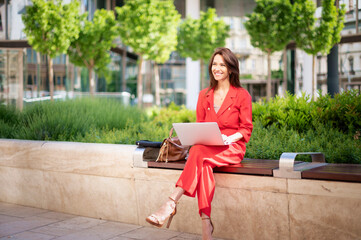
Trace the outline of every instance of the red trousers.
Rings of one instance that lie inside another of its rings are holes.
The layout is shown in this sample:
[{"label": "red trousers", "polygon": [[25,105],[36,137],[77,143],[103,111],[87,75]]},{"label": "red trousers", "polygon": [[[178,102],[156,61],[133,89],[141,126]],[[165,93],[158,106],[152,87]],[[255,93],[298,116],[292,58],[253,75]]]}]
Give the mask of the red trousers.
[{"label": "red trousers", "polygon": [[184,169],[179,179],[176,184],[177,187],[180,187],[185,190],[185,195],[192,197],[195,197],[197,192],[199,215],[203,213],[210,217],[211,213],[211,203],[214,195],[215,185],[215,181],[213,173],[213,168],[216,167],[227,166],[227,165],[240,163],[243,158],[245,151],[245,145],[243,142],[239,142],[226,146],[214,146],[194,145],[191,149]]}]

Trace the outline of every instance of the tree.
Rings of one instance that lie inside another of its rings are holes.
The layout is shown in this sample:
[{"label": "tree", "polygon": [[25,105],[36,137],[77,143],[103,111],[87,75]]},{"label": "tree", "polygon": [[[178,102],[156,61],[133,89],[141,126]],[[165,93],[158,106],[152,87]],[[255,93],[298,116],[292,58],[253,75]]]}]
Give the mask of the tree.
[{"label": "tree", "polygon": [[313,55],[312,78],[312,92],[313,98],[315,98],[317,82],[314,76],[315,70],[315,56],[319,53],[324,54],[328,54],[333,46],[339,42],[341,38],[340,33],[344,26],[344,22],[345,6],[343,5],[338,9],[335,5],[335,0],[322,0],[322,12],[321,17],[318,22],[315,16],[316,5],[312,0],[295,0],[293,7],[293,14],[294,18],[293,23],[293,31],[294,37],[297,47],[298,47],[307,53]]},{"label": "tree", "polygon": [[51,100],[53,100],[54,91],[53,74],[53,63],[52,59],[58,55],[66,52],[71,42],[78,37],[79,31],[79,23],[78,19],[79,15],[79,7],[80,5],[78,1],[72,1],[68,4],[62,4],[61,0],[48,1],[44,0],[32,0],[33,6],[26,6],[26,13],[21,17],[25,26],[24,31],[27,37],[29,43],[34,49],[42,54],[47,55],[49,68],[49,87]]},{"label": "tree", "polygon": [[177,51],[184,57],[189,57],[193,60],[200,60],[201,70],[201,88],[205,88],[204,69],[204,62],[209,61],[214,51],[217,47],[224,47],[226,38],[229,37],[229,26],[221,19],[217,20],[216,10],[212,8],[208,8],[207,12],[200,12],[200,19],[194,19],[188,16],[179,26]]},{"label": "tree", "polygon": [[267,54],[268,65],[267,70],[268,68],[267,87],[266,86],[267,93],[267,100],[271,99],[271,56],[273,52],[283,50],[292,37],[291,26],[293,17],[292,14],[292,6],[288,0],[257,0],[256,3],[257,4],[252,14],[248,15],[248,20],[245,24],[247,31],[250,36],[252,45],[260,49]]},{"label": "tree", "polygon": [[78,66],[83,66],[87,68],[89,73],[89,83],[91,95],[94,95],[95,89],[95,84],[93,70],[98,73],[105,73],[108,65],[111,61],[110,55],[108,51],[116,44],[112,43],[118,34],[114,13],[103,9],[95,10],[93,21],[84,20],[81,25],[79,36],[77,39],[72,42],[70,47],[68,50],[68,54],[71,62]]},{"label": "tree", "polygon": [[[121,7],[117,7],[116,11],[118,15],[119,33],[124,44],[129,46],[139,55],[138,66],[137,91],[138,107],[142,107],[143,85],[141,70],[142,64],[144,59],[155,61],[157,63],[163,63],[169,59],[170,53],[176,49],[177,41],[177,27],[180,19],[180,15],[175,8],[172,0],[129,0]],[[159,74],[157,64],[154,64],[155,67],[156,103],[160,105],[159,92]]]}]

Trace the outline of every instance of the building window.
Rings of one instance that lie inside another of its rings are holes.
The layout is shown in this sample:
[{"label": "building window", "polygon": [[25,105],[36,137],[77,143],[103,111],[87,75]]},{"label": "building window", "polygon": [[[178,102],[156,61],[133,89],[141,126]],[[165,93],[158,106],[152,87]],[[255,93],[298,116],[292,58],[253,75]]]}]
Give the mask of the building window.
[{"label": "building window", "polygon": [[26,50],[27,60],[28,63],[32,63],[32,49],[31,48],[27,48]]},{"label": "building window", "polygon": [[354,0],[349,0],[349,11],[355,10],[354,9]]},{"label": "building window", "polygon": [[202,0],[200,1],[201,7],[201,11],[202,11],[206,12],[208,8],[215,8],[215,0]]},{"label": "building window", "polygon": [[245,30],[244,22],[245,24],[246,20],[243,18],[241,18],[240,21],[240,30],[243,30],[241,31]]},{"label": "building window", "polygon": [[37,63],[37,52],[36,51],[32,49],[31,53],[32,51],[32,63]]},{"label": "building window", "polygon": [[121,7],[124,5],[124,1],[122,0],[116,0],[114,1],[116,6]]},{"label": "building window", "polygon": [[355,74],[354,67],[354,60],[353,56],[349,56],[348,60],[349,60],[350,71],[349,71],[351,75],[354,75]]},{"label": "building window", "polygon": [[322,5],[322,1],[321,0],[317,0],[317,4],[316,2],[317,6],[317,7],[321,7]]},{"label": "building window", "polygon": [[97,9],[106,9],[106,1],[104,0],[97,0]]},{"label": "building window", "polygon": [[3,26],[2,21],[3,23],[2,19],[2,15],[0,13],[0,31],[3,31]]},{"label": "building window", "polygon": [[234,21],[232,17],[230,19],[230,28],[231,30],[234,29]]},{"label": "building window", "polygon": [[174,3],[176,9],[179,13],[180,15],[181,13],[181,17],[182,19],[185,18],[186,14],[185,13],[185,0],[175,0]]},{"label": "building window", "polygon": [[246,63],[245,57],[242,57],[240,60],[240,72],[242,73],[246,70],[245,66],[246,66],[245,62]]}]

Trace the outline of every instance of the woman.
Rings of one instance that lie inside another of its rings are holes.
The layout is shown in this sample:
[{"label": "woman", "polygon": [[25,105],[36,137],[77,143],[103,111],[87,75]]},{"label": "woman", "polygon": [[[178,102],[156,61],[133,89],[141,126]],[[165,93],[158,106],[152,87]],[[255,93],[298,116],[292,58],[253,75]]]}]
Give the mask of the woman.
[{"label": "woman", "polygon": [[194,145],[189,152],[189,156],[184,169],[178,181],[177,181],[175,190],[157,212],[146,218],[146,221],[155,226],[162,227],[168,218],[168,228],[172,219],[176,212],[176,204],[183,194],[194,198],[197,193],[199,211],[202,221],[202,233],[203,239],[212,239],[212,235],[214,228],[210,218],[211,214],[211,202],[213,198],[215,187],[215,182],[212,168],[217,167],[240,163],[244,156],[246,149],[246,142],[249,141],[253,127],[252,122],[252,110],[251,97],[247,91],[241,87],[239,80],[239,67],[237,58],[228,48],[218,48],[213,54],[209,64],[210,86],[199,93],[196,113],[197,117],[197,122],[217,122],[222,134],[226,146],[216,146]]}]

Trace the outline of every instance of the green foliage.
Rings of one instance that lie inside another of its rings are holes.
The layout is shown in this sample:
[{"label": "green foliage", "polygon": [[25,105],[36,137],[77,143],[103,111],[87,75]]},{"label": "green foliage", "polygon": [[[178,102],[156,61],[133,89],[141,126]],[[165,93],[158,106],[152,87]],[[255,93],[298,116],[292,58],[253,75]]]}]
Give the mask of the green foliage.
[{"label": "green foliage", "polygon": [[[175,8],[172,0],[129,0],[121,7],[116,7],[117,19],[119,27],[119,32],[122,42],[126,45],[131,47],[139,56],[138,63],[137,93],[138,101],[138,106],[141,107],[143,98],[143,84],[141,70],[143,59],[152,60],[158,63],[163,63],[169,59],[171,52],[176,49],[177,41],[177,27],[180,19],[180,15]],[[155,79],[159,79],[159,72],[157,72]],[[159,92],[156,90],[156,100],[159,96]],[[156,82],[157,85],[160,83]]]},{"label": "green foliage", "polygon": [[1,104],[0,105],[0,118],[3,122],[8,123],[17,123],[19,120],[19,113],[17,109],[12,105],[8,106]]},{"label": "green foliage", "polygon": [[20,118],[19,117],[19,113],[14,106],[8,106],[8,107],[2,104],[0,104],[0,138],[15,138],[17,130],[16,126],[18,126]]},{"label": "green foliage", "polygon": [[139,110],[122,106],[120,103],[113,100],[99,99],[91,99],[85,98],[62,102],[46,103],[41,103],[35,104],[26,108],[23,113],[20,132],[21,138],[27,139],[44,140],[76,141],[89,134],[89,129],[97,129],[104,132],[107,129],[124,129],[128,121],[137,121],[142,114]]},{"label": "green foliage", "polygon": [[335,0],[322,0],[322,15],[318,22],[314,15],[316,8],[314,1],[310,0],[295,0],[293,7],[293,14],[294,18],[293,23],[293,36],[297,46],[309,54],[314,55],[320,52],[323,54],[328,54],[332,47],[339,42],[341,37],[340,33],[344,26],[344,22],[345,6],[342,4],[338,10],[334,4]]},{"label": "green foliage", "polygon": [[317,129],[319,125],[323,125],[332,128],[348,133],[353,134],[361,130],[361,95],[356,91],[348,91],[340,94],[336,94],[334,98],[329,95],[322,96],[316,101],[311,101],[310,97],[304,94],[300,98],[289,94],[284,98],[278,96],[268,102],[264,102],[253,104],[253,119],[260,121],[263,127],[268,127],[272,125],[281,128],[291,129],[300,132]]},{"label": "green foliage", "polygon": [[311,108],[309,102],[310,98],[304,94],[300,97],[294,96],[295,95],[286,94],[288,95],[284,98],[277,96],[269,101],[253,104],[253,120],[259,120],[264,127],[268,127],[274,125],[280,127],[284,127],[287,129],[291,129],[300,132],[304,131],[310,128],[311,123],[312,119],[310,112]]},{"label": "green foliage", "polygon": [[194,19],[187,17],[179,26],[177,51],[184,57],[189,57],[195,60],[201,59],[205,62],[209,60],[213,53],[216,48],[225,46],[225,41],[229,36],[229,26],[221,19],[218,20],[215,9],[211,8],[208,8],[207,12],[200,12],[200,19]]},{"label": "green foliage", "polygon": [[251,44],[255,47],[259,48],[264,52],[270,54],[276,51],[282,50],[290,40],[292,36],[291,28],[292,20],[292,6],[288,0],[256,0],[256,7],[252,13],[247,15],[249,19],[245,24],[247,31],[251,38]]},{"label": "green foliage", "polygon": [[192,110],[187,109],[185,106],[178,106],[173,102],[167,107],[169,108],[155,108],[148,110],[148,115],[152,120],[151,122],[152,126],[161,127],[161,128],[165,128],[169,131],[172,127],[172,123],[181,122],[195,122],[196,120],[195,112]]},{"label": "green foliage", "polygon": [[81,76],[81,91],[84,92],[89,92],[90,87],[89,84],[90,86],[89,77],[89,73],[87,69],[85,68],[81,68],[80,74]]},{"label": "green foliage", "polygon": [[[174,122],[192,122],[196,121],[195,111],[187,109],[183,106],[178,106],[172,103],[166,108],[151,108],[146,111],[131,107],[126,107],[114,100],[84,98],[62,102],[51,102],[37,103],[26,107],[21,113],[10,107],[0,106],[0,138],[11,138],[37,140],[73,141],[82,142],[134,144],[138,140],[161,141],[167,137]],[[354,90],[337,95],[333,99],[329,96],[324,96],[313,102],[308,96],[297,97],[290,95],[284,98],[277,97],[273,101],[254,103],[253,110],[254,128],[251,139],[247,146],[246,157],[260,159],[279,159],[282,152],[306,152],[315,151],[324,153],[328,163],[354,163],[361,164],[361,115],[361,97]],[[300,160],[311,160],[301,156]]]},{"label": "green foliage", "polygon": [[176,49],[177,41],[177,26],[180,19],[180,15],[175,8],[172,0],[129,0],[121,7],[117,7],[116,10],[119,27],[119,33],[124,44],[133,48],[134,51],[139,54],[145,59],[154,60],[159,63],[163,63],[169,59],[170,53]]},{"label": "green foliage", "polygon": [[339,129],[345,132],[349,132],[354,133],[357,131],[361,131],[361,95],[355,90],[351,91],[348,91],[341,94],[336,94],[333,99],[330,95],[321,96],[314,104],[313,116],[316,124],[322,124],[330,127]]},{"label": "green foliage", "polygon": [[[266,128],[259,120],[254,121],[254,128],[250,142],[247,145],[246,158],[267,159],[279,159],[281,154],[284,152],[321,152],[325,154],[326,160],[329,163],[348,163],[361,164],[361,145],[359,139],[354,139],[353,134],[345,134],[337,129],[329,128],[321,124],[320,124],[313,130],[309,130],[300,133],[295,130],[286,128],[285,126],[277,127],[276,124]],[[296,160],[309,161],[311,160],[306,157],[301,157]]]},{"label": "green foliage", "polygon": [[240,77],[238,78],[243,79],[253,79],[253,78],[252,74],[240,74]]},{"label": "green foliage", "polygon": [[63,4],[61,0],[48,1],[44,0],[32,0],[33,5],[26,7],[26,12],[22,15],[22,19],[25,26],[24,32],[30,45],[37,51],[43,54],[49,55],[52,59],[60,53],[65,53],[73,40],[77,38],[79,33],[79,13],[80,5],[79,1],[74,0],[67,4]]},{"label": "green foliage", "polygon": [[270,100],[271,96],[271,54],[276,51],[282,50],[291,39],[292,35],[292,6],[288,0],[256,0],[257,5],[252,14],[248,14],[248,19],[245,24],[247,31],[250,36],[252,45],[267,53],[268,69],[268,73],[266,91],[267,100]]},{"label": "green foliage", "polygon": [[112,61],[108,52],[115,45],[113,42],[118,34],[115,19],[114,13],[103,9],[99,9],[95,11],[93,20],[89,21],[83,18],[80,29],[79,37],[72,42],[68,52],[69,58],[71,62],[78,66],[85,67],[89,69],[94,69],[98,73],[106,73],[107,65]]},{"label": "green foliage", "polygon": [[283,72],[280,68],[279,70],[275,70],[271,71],[271,78],[274,79],[281,79],[282,81],[283,77]]}]

